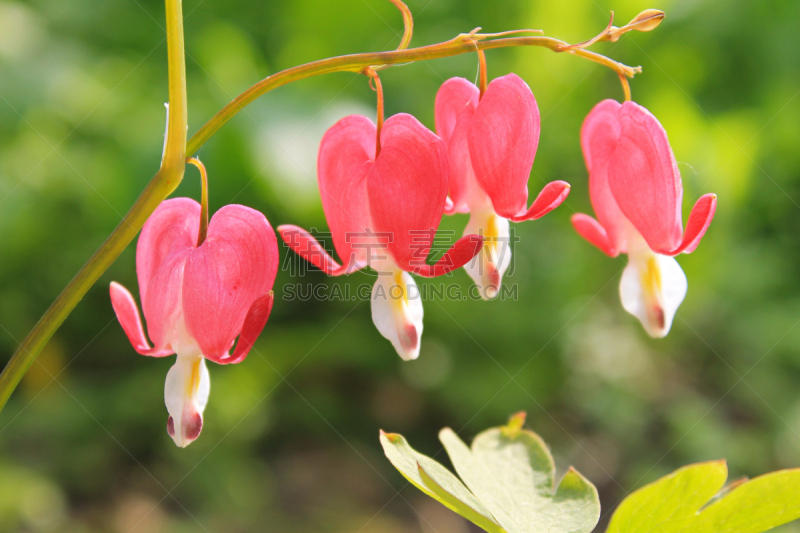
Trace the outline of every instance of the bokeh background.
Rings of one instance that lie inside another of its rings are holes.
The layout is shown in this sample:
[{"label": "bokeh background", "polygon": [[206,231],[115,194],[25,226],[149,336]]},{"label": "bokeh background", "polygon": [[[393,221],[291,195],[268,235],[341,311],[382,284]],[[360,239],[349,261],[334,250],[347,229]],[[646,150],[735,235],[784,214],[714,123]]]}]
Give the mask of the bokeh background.
[{"label": "bokeh background", "polygon": [[[462,520],[407,485],[382,455],[377,430],[402,432],[418,450],[446,461],[436,438],[437,429],[450,425],[465,439],[521,410],[552,448],[560,471],[573,464],[599,487],[604,508],[602,524],[625,493],[686,463],[727,457],[733,478],[800,465],[800,33],[800,3],[794,0],[545,0],[505,1],[409,0],[416,22],[413,45],[440,42],[481,25],[486,32],[535,27],[572,42],[586,40],[604,27],[613,8],[622,24],[646,7],[664,9],[668,17],[658,30],[594,47],[628,64],[645,67],[632,82],[633,98],[656,113],[668,132],[685,182],[684,213],[706,191],[719,194],[718,214],[697,253],[678,258],[689,279],[689,292],[667,340],[651,340],[620,306],[617,289],[625,258],[609,259],[574,234],[569,215],[591,211],[578,133],[584,116],[601,98],[622,98],[615,74],[579,58],[532,48],[488,52],[490,78],[514,71],[531,84],[542,113],[541,141],[530,183],[532,191],[557,178],[574,184],[566,204],[541,220],[517,225],[513,272],[506,282],[517,287],[517,301],[427,300],[422,356],[405,364],[371,324],[369,301],[290,300],[284,288],[372,284],[369,272],[334,280],[301,265],[282,248],[275,310],[253,353],[239,366],[211,366],[212,390],[202,437],[185,450],[176,448],[165,431],[164,379],[172,360],[144,358],[134,352],[112,314],[107,286],[114,279],[136,291],[134,244],[114,264],[55,335],[0,416],[0,530],[79,532],[471,532]],[[160,163],[167,93],[163,3],[155,0],[31,0],[0,3],[0,361],[5,362],[44,310],[125,213]],[[394,48],[400,42],[402,19],[387,0],[185,0],[190,134],[239,92],[270,73],[321,57]],[[271,221],[326,229],[315,181],[316,147],[325,129],[347,113],[374,114],[374,95],[363,76],[341,73],[296,83],[266,95],[229,123],[199,152],[209,169],[212,211],[232,201],[261,209]],[[476,77],[476,58],[472,54],[384,70],[387,113],[411,112],[431,128],[437,87],[450,76]],[[176,194],[200,198],[196,171],[191,169]],[[419,284],[470,285],[465,272]],[[442,230],[463,231],[464,215],[444,219]]]}]

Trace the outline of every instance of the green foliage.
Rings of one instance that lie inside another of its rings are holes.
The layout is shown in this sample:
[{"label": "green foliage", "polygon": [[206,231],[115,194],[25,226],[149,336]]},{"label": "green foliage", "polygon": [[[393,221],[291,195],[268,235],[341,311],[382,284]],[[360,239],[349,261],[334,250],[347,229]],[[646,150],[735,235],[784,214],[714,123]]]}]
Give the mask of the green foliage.
[{"label": "green foliage", "polygon": [[723,461],[714,461],[687,466],[638,490],[626,498],[613,515],[607,533],[675,533],[682,532],[703,533],[759,533],[800,518],[800,469],[778,471],[744,482],[735,483],[715,500],[727,477],[727,464]]},{"label": "green foliage", "polygon": [[436,461],[413,450],[402,435],[381,433],[381,441],[386,455],[395,467],[415,486],[444,505],[491,533],[579,533],[592,531],[600,516],[600,503],[595,487],[571,467],[555,489],[555,465],[546,445],[536,433],[522,429],[526,414],[520,413],[510,418],[509,425],[485,430],[475,438],[470,449],[450,428],[443,429],[438,436],[463,482]]},{"label": "green foliage", "polygon": [[505,531],[495,520],[491,514],[458,478],[438,462],[418,452],[411,447],[403,436],[398,434],[389,434],[381,432],[380,439],[387,457],[408,481],[429,496],[435,499],[450,509],[490,532],[501,532]]},{"label": "green foliage", "polygon": [[[381,432],[380,439],[387,457],[406,479],[423,492],[490,533],[587,533],[592,531],[600,516],[600,504],[596,487],[571,467],[556,488],[553,459],[546,445],[538,435],[523,428],[525,412],[511,417],[508,425],[487,430],[475,437],[470,448],[449,427],[440,431],[439,437],[461,480],[435,460],[414,450],[402,435]],[[606,533],[760,533],[800,518],[800,469],[778,471],[747,481],[736,482],[723,490],[728,473],[726,461],[713,461],[684,467],[632,493],[616,509]]]}]

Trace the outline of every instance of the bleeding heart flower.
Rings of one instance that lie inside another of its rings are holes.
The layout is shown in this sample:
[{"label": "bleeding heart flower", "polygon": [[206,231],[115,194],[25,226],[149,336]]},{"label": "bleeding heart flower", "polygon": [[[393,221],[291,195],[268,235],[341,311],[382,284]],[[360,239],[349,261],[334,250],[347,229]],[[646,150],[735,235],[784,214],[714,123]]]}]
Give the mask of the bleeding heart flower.
[{"label": "bleeding heart flower", "polygon": [[[269,223],[261,212],[239,205],[226,205],[211,218],[206,239],[197,247],[201,205],[189,198],[175,198],[163,202],[145,223],[137,245],[137,273],[143,310],[153,348],[148,343],[135,301],[129,291],[115,281],[110,284],[111,302],[119,321],[136,351],[144,355],[161,357],[176,353],[178,358],[166,376],[165,401],[169,414],[167,430],[178,446],[184,447],[197,438],[202,428],[202,415],[208,399],[210,383],[204,357],[220,364],[238,363],[245,358],[267,321],[273,304],[272,288],[278,267],[277,239]],[[233,354],[228,353],[238,335],[239,340]]]},{"label": "bleeding heart flower", "polygon": [[663,337],[669,332],[675,313],[685,297],[687,286],[686,277],[673,256],[694,251],[712,221],[716,207],[716,194],[706,194],[699,199],[691,211],[685,233],[682,224],[682,180],[666,132],[656,118],[642,106],[632,102],[619,103],[613,100],[606,100],[596,105],[584,122],[581,134],[582,147],[589,174],[590,196],[598,221],[584,213],[572,216],[573,225],[580,235],[612,258],[626,252],[630,259],[621,279],[620,292],[623,308],[639,319],[648,333],[654,337]]},{"label": "bleeding heart flower", "polygon": [[483,240],[475,235],[469,235],[457,241],[435,265],[428,265],[426,260],[444,210],[448,180],[448,167],[446,149],[441,139],[409,114],[399,114],[388,118],[380,132],[380,153],[376,156],[376,127],[368,117],[353,115],[343,118],[328,130],[321,141],[318,159],[318,179],[323,207],[337,252],[344,261],[339,265],[308,232],[296,226],[279,226],[278,231],[289,247],[329,275],[338,276],[369,266],[378,271],[378,279],[373,289],[371,299],[373,321],[381,334],[391,342],[404,360],[416,359],[419,355],[423,313],[419,290],[408,272],[427,277],[439,276],[464,265],[480,250]]},{"label": "bleeding heart flower", "polygon": [[514,73],[492,80],[482,98],[475,84],[463,78],[451,78],[442,85],[436,96],[435,113],[437,134],[446,142],[450,165],[449,203],[447,213],[470,213],[470,219],[464,234],[478,233],[485,238],[482,253],[465,267],[486,300],[496,296],[511,258],[509,228],[509,221],[517,222],[538,219],[560,205],[569,193],[570,185],[563,181],[553,181],[544,187],[531,206],[527,208],[528,192],[527,185],[539,141],[540,119],[537,103],[528,85]]}]

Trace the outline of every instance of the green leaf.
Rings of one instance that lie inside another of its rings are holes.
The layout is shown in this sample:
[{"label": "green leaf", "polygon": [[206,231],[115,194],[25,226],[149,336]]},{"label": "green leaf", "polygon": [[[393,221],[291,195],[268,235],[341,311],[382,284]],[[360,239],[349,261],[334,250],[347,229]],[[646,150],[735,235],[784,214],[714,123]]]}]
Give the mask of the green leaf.
[{"label": "green leaf", "polygon": [[395,467],[413,484],[430,496],[487,531],[515,533],[589,533],[599,520],[600,506],[596,488],[574,470],[570,468],[555,491],[555,470],[553,460],[545,444],[535,433],[521,429],[525,419],[524,412],[512,417],[508,425],[483,432],[476,438],[471,449],[450,429],[440,431],[440,438],[463,482],[438,462],[413,450],[401,435],[380,434],[386,455]]},{"label": "green leaf", "polygon": [[553,460],[546,445],[539,436],[530,431],[522,430],[520,421],[513,418],[509,426],[490,429],[478,435],[470,448],[450,429],[442,429],[439,436],[459,476],[504,528],[513,533],[565,532],[576,533],[591,532],[599,519],[600,507],[598,495],[594,486],[573,469],[569,470],[555,491],[555,469]]},{"label": "green leaf", "polygon": [[386,456],[395,467],[407,480],[423,492],[490,533],[507,533],[496,522],[489,511],[484,507],[456,476],[438,462],[414,450],[402,435],[381,432],[380,439]]},{"label": "green leaf", "polygon": [[759,533],[800,518],[800,469],[778,471],[733,486],[725,493],[712,501],[722,488],[727,477],[727,468],[724,460],[687,466],[640,489],[628,496],[620,505],[612,517],[607,533]]}]

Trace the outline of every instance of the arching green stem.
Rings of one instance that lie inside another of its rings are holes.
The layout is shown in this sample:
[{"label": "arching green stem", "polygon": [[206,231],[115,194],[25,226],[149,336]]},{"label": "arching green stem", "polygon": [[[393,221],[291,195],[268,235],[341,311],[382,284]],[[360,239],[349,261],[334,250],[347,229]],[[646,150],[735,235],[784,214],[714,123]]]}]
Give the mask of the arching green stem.
[{"label": "arching green stem", "polygon": [[570,44],[555,38],[540,36],[530,36],[483,40],[482,34],[461,34],[453,39],[442,43],[405,50],[354,54],[325,59],[290,68],[267,77],[246,90],[235,98],[214,116],[189,139],[186,152],[193,155],[224,124],[245,107],[267,92],[295,81],[333,72],[361,72],[366,68],[374,65],[376,69],[392,65],[453,56],[483,50],[499,48],[523,46],[535,46],[547,48],[555,52],[566,52],[595,62],[612,69],[621,77],[631,77],[641,71],[641,67],[630,67],[600,54],[583,49],[569,49]]},{"label": "arching green stem", "polygon": [[187,107],[182,8],[182,0],[166,0],[166,11],[169,82],[169,106],[165,147],[160,169],[155,175],[118,226],[61,293],[22,342],[0,375],[0,410],[4,406],[16,386],[44,346],[90,288],[134,238],[152,212],[181,182],[185,167],[185,151],[187,132]]}]

